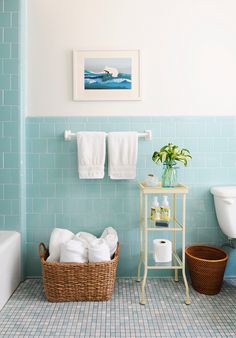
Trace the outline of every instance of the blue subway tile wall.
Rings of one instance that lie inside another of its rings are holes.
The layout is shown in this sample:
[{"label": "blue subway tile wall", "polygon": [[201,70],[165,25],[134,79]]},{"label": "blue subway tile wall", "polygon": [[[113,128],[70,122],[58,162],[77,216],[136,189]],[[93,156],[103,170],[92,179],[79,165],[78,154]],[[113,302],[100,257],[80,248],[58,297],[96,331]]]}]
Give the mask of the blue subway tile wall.
[{"label": "blue subway tile wall", "polygon": [[[187,229],[186,240],[187,244],[202,242],[217,245],[221,245],[226,239],[221,232],[217,223],[212,197],[209,191],[210,187],[216,185],[231,185],[236,183],[236,117],[170,117],[151,117],[86,117],[27,117],[26,122],[27,174],[27,275],[31,276],[40,275],[40,266],[37,254],[37,246],[40,241],[48,243],[51,231],[55,227],[61,227],[69,229],[75,232],[82,231],[89,231],[98,236],[106,226],[112,226],[117,229],[121,245],[121,250],[118,274],[122,276],[134,276],[136,272],[139,250],[139,194],[137,182],[141,180],[149,173],[155,173],[160,179],[161,173],[161,167],[154,164],[151,159],[153,151],[170,142],[189,149],[192,153],[193,159],[187,168],[181,166],[178,171],[180,181],[187,184],[190,188],[187,198]],[[111,180],[107,174],[107,159],[106,163],[106,174],[104,180],[80,180],[78,176],[77,163],[76,141],[65,142],[63,135],[65,129],[70,129],[75,132],[79,130],[89,130],[118,131],[151,129],[153,133],[152,141],[139,140],[139,146],[137,168],[137,180],[121,181]],[[231,252],[226,275],[231,276],[236,276],[236,254]],[[7,195],[11,197],[13,188],[7,187]],[[12,158],[8,157],[8,162],[11,166]],[[5,207],[9,210],[13,207],[7,204]],[[7,141],[4,147],[8,148]],[[152,245],[150,239],[150,251]]]},{"label": "blue subway tile wall", "polygon": [[19,122],[20,116],[18,80],[19,66],[18,51],[19,47],[18,28],[19,1],[15,0],[2,0],[0,3],[0,124],[1,128],[0,137],[0,229],[20,230],[20,213],[19,209],[20,197],[20,186],[19,182],[20,178],[20,151],[19,140],[20,126]]}]

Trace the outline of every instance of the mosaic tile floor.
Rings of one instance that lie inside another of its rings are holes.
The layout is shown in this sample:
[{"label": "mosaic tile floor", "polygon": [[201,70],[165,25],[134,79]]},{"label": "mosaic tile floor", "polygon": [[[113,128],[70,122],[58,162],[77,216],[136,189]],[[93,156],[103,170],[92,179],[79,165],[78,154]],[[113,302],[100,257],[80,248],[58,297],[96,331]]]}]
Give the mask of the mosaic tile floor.
[{"label": "mosaic tile floor", "polygon": [[169,279],[149,279],[146,287],[148,303],[144,306],[139,304],[139,284],[133,279],[117,279],[117,281],[112,300],[107,302],[50,303],[45,300],[42,290],[41,280],[25,280],[20,286],[0,313],[0,337],[88,337],[92,338],[99,337],[103,338],[110,337],[122,337],[136,338],[145,337],[149,338],[156,337],[236,337],[236,282],[225,282],[219,295],[213,296],[202,295],[191,289],[191,305],[187,306],[183,303],[184,295],[184,288],[182,282],[176,283]]}]

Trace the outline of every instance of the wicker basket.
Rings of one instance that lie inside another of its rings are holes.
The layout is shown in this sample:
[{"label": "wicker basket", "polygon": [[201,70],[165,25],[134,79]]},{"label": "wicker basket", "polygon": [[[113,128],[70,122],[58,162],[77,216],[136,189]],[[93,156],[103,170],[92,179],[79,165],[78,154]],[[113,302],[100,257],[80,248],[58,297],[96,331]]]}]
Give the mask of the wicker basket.
[{"label": "wicker basket", "polygon": [[220,292],[223,280],[225,268],[227,263],[228,257],[227,253],[223,250],[216,247],[209,246],[205,245],[193,245],[186,248],[185,251],[191,279],[192,285],[195,290],[201,293],[208,295],[214,295]]},{"label": "wicker basket", "polygon": [[39,243],[39,254],[42,266],[43,284],[46,297],[49,301],[54,302],[79,301],[103,301],[111,299],[115,281],[119,253],[120,247],[119,242],[113,258],[109,262],[89,263],[70,263],[50,262],[46,262],[49,253],[48,250],[43,243]]}]

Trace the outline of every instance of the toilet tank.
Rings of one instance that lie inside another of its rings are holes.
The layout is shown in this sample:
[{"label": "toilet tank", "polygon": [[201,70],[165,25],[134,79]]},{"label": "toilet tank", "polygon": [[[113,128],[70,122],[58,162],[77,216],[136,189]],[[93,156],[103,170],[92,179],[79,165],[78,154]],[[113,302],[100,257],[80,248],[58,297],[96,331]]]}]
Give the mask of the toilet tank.
[{"label": "toilet tank", "polygon": [[226,235],[230,238],[236,238],[236,186],[220,186],[216,187],[212,187],[211,190],[212,195],[213,193],[216,213],[219,225],[224,233]]}]

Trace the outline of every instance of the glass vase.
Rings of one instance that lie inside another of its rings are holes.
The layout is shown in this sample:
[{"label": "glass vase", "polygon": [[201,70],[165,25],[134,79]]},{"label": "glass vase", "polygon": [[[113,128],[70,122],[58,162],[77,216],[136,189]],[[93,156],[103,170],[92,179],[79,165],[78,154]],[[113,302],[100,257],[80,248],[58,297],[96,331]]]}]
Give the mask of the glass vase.
[{"label": "glass vase", "polygon": [[178,185],[177,176],[177,170],[178,168],[172,165],[165,164],[163,165],[162,182],[162,187],[175,187]]}]

